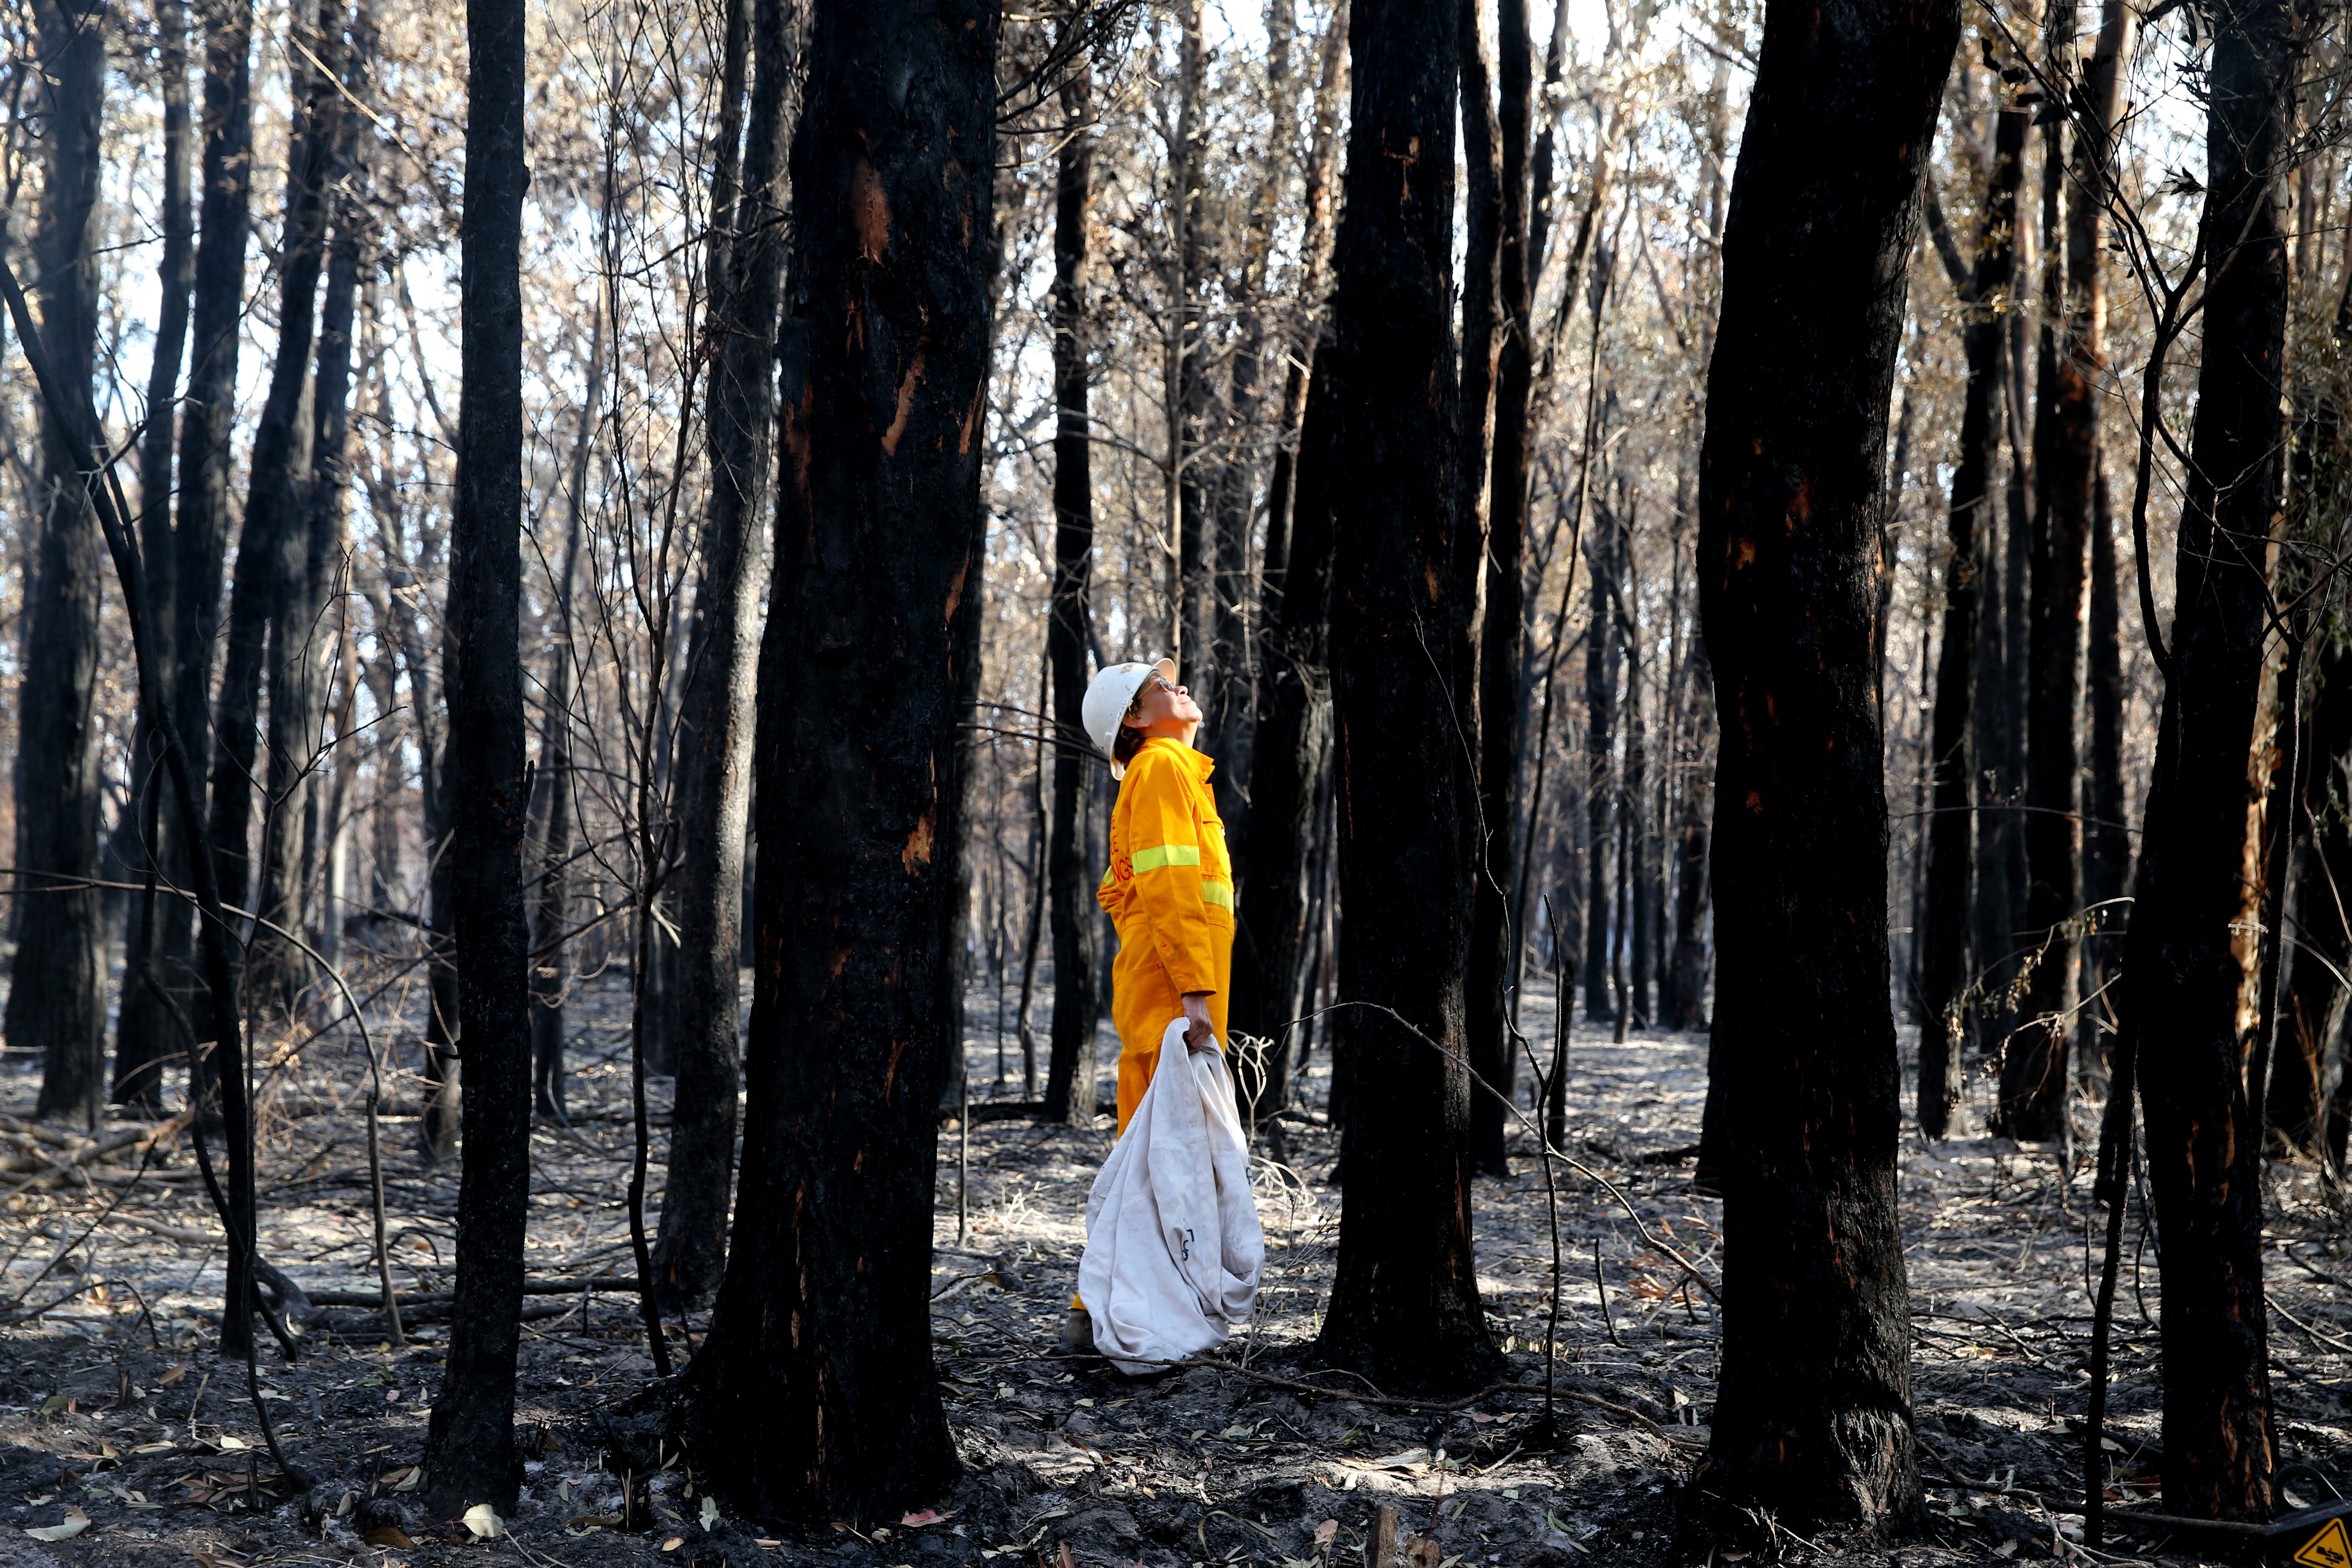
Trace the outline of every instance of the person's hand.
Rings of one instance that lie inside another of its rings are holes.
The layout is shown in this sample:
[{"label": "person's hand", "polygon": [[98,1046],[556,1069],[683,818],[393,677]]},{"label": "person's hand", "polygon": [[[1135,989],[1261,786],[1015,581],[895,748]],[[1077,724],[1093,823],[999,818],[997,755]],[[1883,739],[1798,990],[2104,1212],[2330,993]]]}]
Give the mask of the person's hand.
[{"label": "person's hand", "polygon": [[1215,1041],[1208,1007],[1209,992],[1185,994],[1181,999],[1184,1014],[1189,1025],[1185,1037],[1188,1049],[1192,1055],[1214,1048]]}]

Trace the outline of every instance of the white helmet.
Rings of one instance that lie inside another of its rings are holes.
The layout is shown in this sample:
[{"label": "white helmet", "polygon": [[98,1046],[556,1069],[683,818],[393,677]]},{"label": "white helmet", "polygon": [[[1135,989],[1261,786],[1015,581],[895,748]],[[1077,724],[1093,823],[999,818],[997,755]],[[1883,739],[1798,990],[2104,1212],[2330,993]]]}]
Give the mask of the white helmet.
[{"label": "white helmet", "polygon": [[1122,720],[1139,690],[1154,674],[1173,682],[1177,672],[1172,661],[1162,658],[1151,662],[1129,661],[1105,667],[1092,679],[1082,701],[1082,721],[1087,735],[1110,760],[1113,778],[1124,777],[1125,767],[1112,752]]}]

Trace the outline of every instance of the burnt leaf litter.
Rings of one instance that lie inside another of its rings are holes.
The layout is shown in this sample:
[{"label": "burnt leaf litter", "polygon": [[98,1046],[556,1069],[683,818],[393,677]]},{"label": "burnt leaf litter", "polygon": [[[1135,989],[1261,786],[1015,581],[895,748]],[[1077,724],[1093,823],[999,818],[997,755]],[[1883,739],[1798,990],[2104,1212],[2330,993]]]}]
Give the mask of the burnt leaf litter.
[{"label": "burnt leaf litter", "polygon": [[[1329,1059],[1318,1044],[1305,1077],[1306,1118],[1287,1122],[1256,1165],[1268,1259],[1255,1322],[1213,1364],[1135,1380],[1059,1354],[1055,1340],[1084,1241],[1084,1199],[1112,1133],[982,1119],[941,1129],[932,1348],[964,1474],[950,1492],[891,1523],[778,1537],[702,1493],[670,1436],[633,1296],[593,1282],[629,1273],[626,980],[606,976],[573,993],[571,1126],[536,1129],[528,1273],[535,1283],[592,1282],[529,1302],[518,1385],[527,1482],[511,1517],[425,1518],[415,1502],[425,1420],[441,1377],[457,1171],[419,1164],[413,1119],[386,1123],[387,1225],[397,1287],[415,1296],[404,1346],[359,1298],[376,1289],[362,1115],[363,1062],[332,1040],[269,1070],[263,1098],[262,1241],[266,1255],[321,1301],[290,1364],[262,1337],[259,1390],[307,1490],[280,1474],[254,1420],[242,1365],[214,1353],[223,1255],[184,1139],[74,1163],[77,1142],[28,1130],[38,1067],[12,1056],[0,1083],[11,1172],[0,1180],[0,1242],[9,1308],[0,1321],[0,1568],[341,1564],[405,1568],[498,1561],[537,1568],[964,1563],[1328,1568],[1366,1563],[1385,1508],[1402,1553],[1440,1567],[1763,1562],[1911,1564],[2200,1560],[2192,1543],[2115,1532],[2095,1557],[2059,1505],[2078,1503],[2093,1270],[2087,1176],[2063,1179],[2054,1152],[1970,1135],[1931,1147],[1906,1131],[1902,1188],[1926,1514],[1908,1537],[1879,1548],[1801,1537],[1772,1524],[1743,1551],[1706,1539],[1691,1486],[1704,1464],[1718,1340],[1713,1305],[1602,1192],[1562,1168],[1557,1426],[1545,1428],[1541,1395],[1511,1389],[1448,1411],[1318,1368],[1310,1352],[1337,1245],[1336,1135],[1319,1123]],[[1720,1266],[1719,1204],[1690,1190],[1706,1067],[1703,1037],[1639,1032],[1622,1046],[1579,1021],[1570,1095],[1572,1152],[1622,1190],[1653,1234],[1712,1278]],[[2352,1335],[2337,1202],[2314,1170],[2273,1164],[2266,1260],[2282,1452],[2335,1477],[2352,1468]],[[1553,1258],[1541,1166],[1519,1152],[1509,1178],[1475,1185],[1479,1286],[1508,1382],[1542,1385]],[[2152,1497],[2159,1458],[2156,1255],[2135,1207],[2119,1297],[2109,1440],[2116,1501]],[[1021,1096],[1018,1056],[978,994],[967,1049],[974,1101]],[[415,1098],[415,1037],[400,1038],[401,1097]],[[1534,1001],[1521,1022],[1548,1042],[1549,1004]],[[650,1207],[657,1213],[663,1129],[656,1125]],[[2086,1159],[2095,1107],[2074,1108]],[[682,1352],[706,1323],[670,1325]]]}]

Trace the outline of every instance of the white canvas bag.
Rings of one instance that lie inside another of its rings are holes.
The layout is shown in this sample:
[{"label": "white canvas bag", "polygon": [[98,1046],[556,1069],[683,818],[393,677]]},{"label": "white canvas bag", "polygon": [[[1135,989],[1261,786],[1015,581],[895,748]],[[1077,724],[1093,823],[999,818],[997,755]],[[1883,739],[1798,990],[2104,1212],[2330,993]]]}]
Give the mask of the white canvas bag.
[{"label": "white canvas bag", "polygon": [[1152,1082],[1093,1184],[1087,1205],[1087,1241],[1079,1268],[1079,1293],[1087,1307],[1097,1351],[1129,1374],[1157,1370],[1150,1363],[1180,1361],[1223,1342],[1231,1328],[1248,1321],[1264,1260],[1264,1243],[1250,1183],[1247,1150],[1222,1051],[1189,1052],[1181,1016],[1167,1028]]}]

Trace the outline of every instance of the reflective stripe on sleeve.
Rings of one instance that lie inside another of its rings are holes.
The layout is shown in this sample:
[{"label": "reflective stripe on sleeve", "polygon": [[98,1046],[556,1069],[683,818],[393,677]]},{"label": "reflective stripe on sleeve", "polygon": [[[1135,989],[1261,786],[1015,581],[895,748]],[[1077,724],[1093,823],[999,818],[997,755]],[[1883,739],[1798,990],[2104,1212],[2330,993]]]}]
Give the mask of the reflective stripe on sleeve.
[{"label": "reflective stripe on sleeve", "polygon": [[1220,907],[1229,911],[1234,910],[1234,892],[1229,883],[1205,879],[1201,884],[1200,896],[1204,904]]},{"label": "reflective stripe on sleeve", "polygon": [[1131,857],[1133,870],[1137,874],[1170,866],[1199,866],[1201,859],[1200,848],[1195,846],[1171,844],[1158,846],[1137,851]]}]

